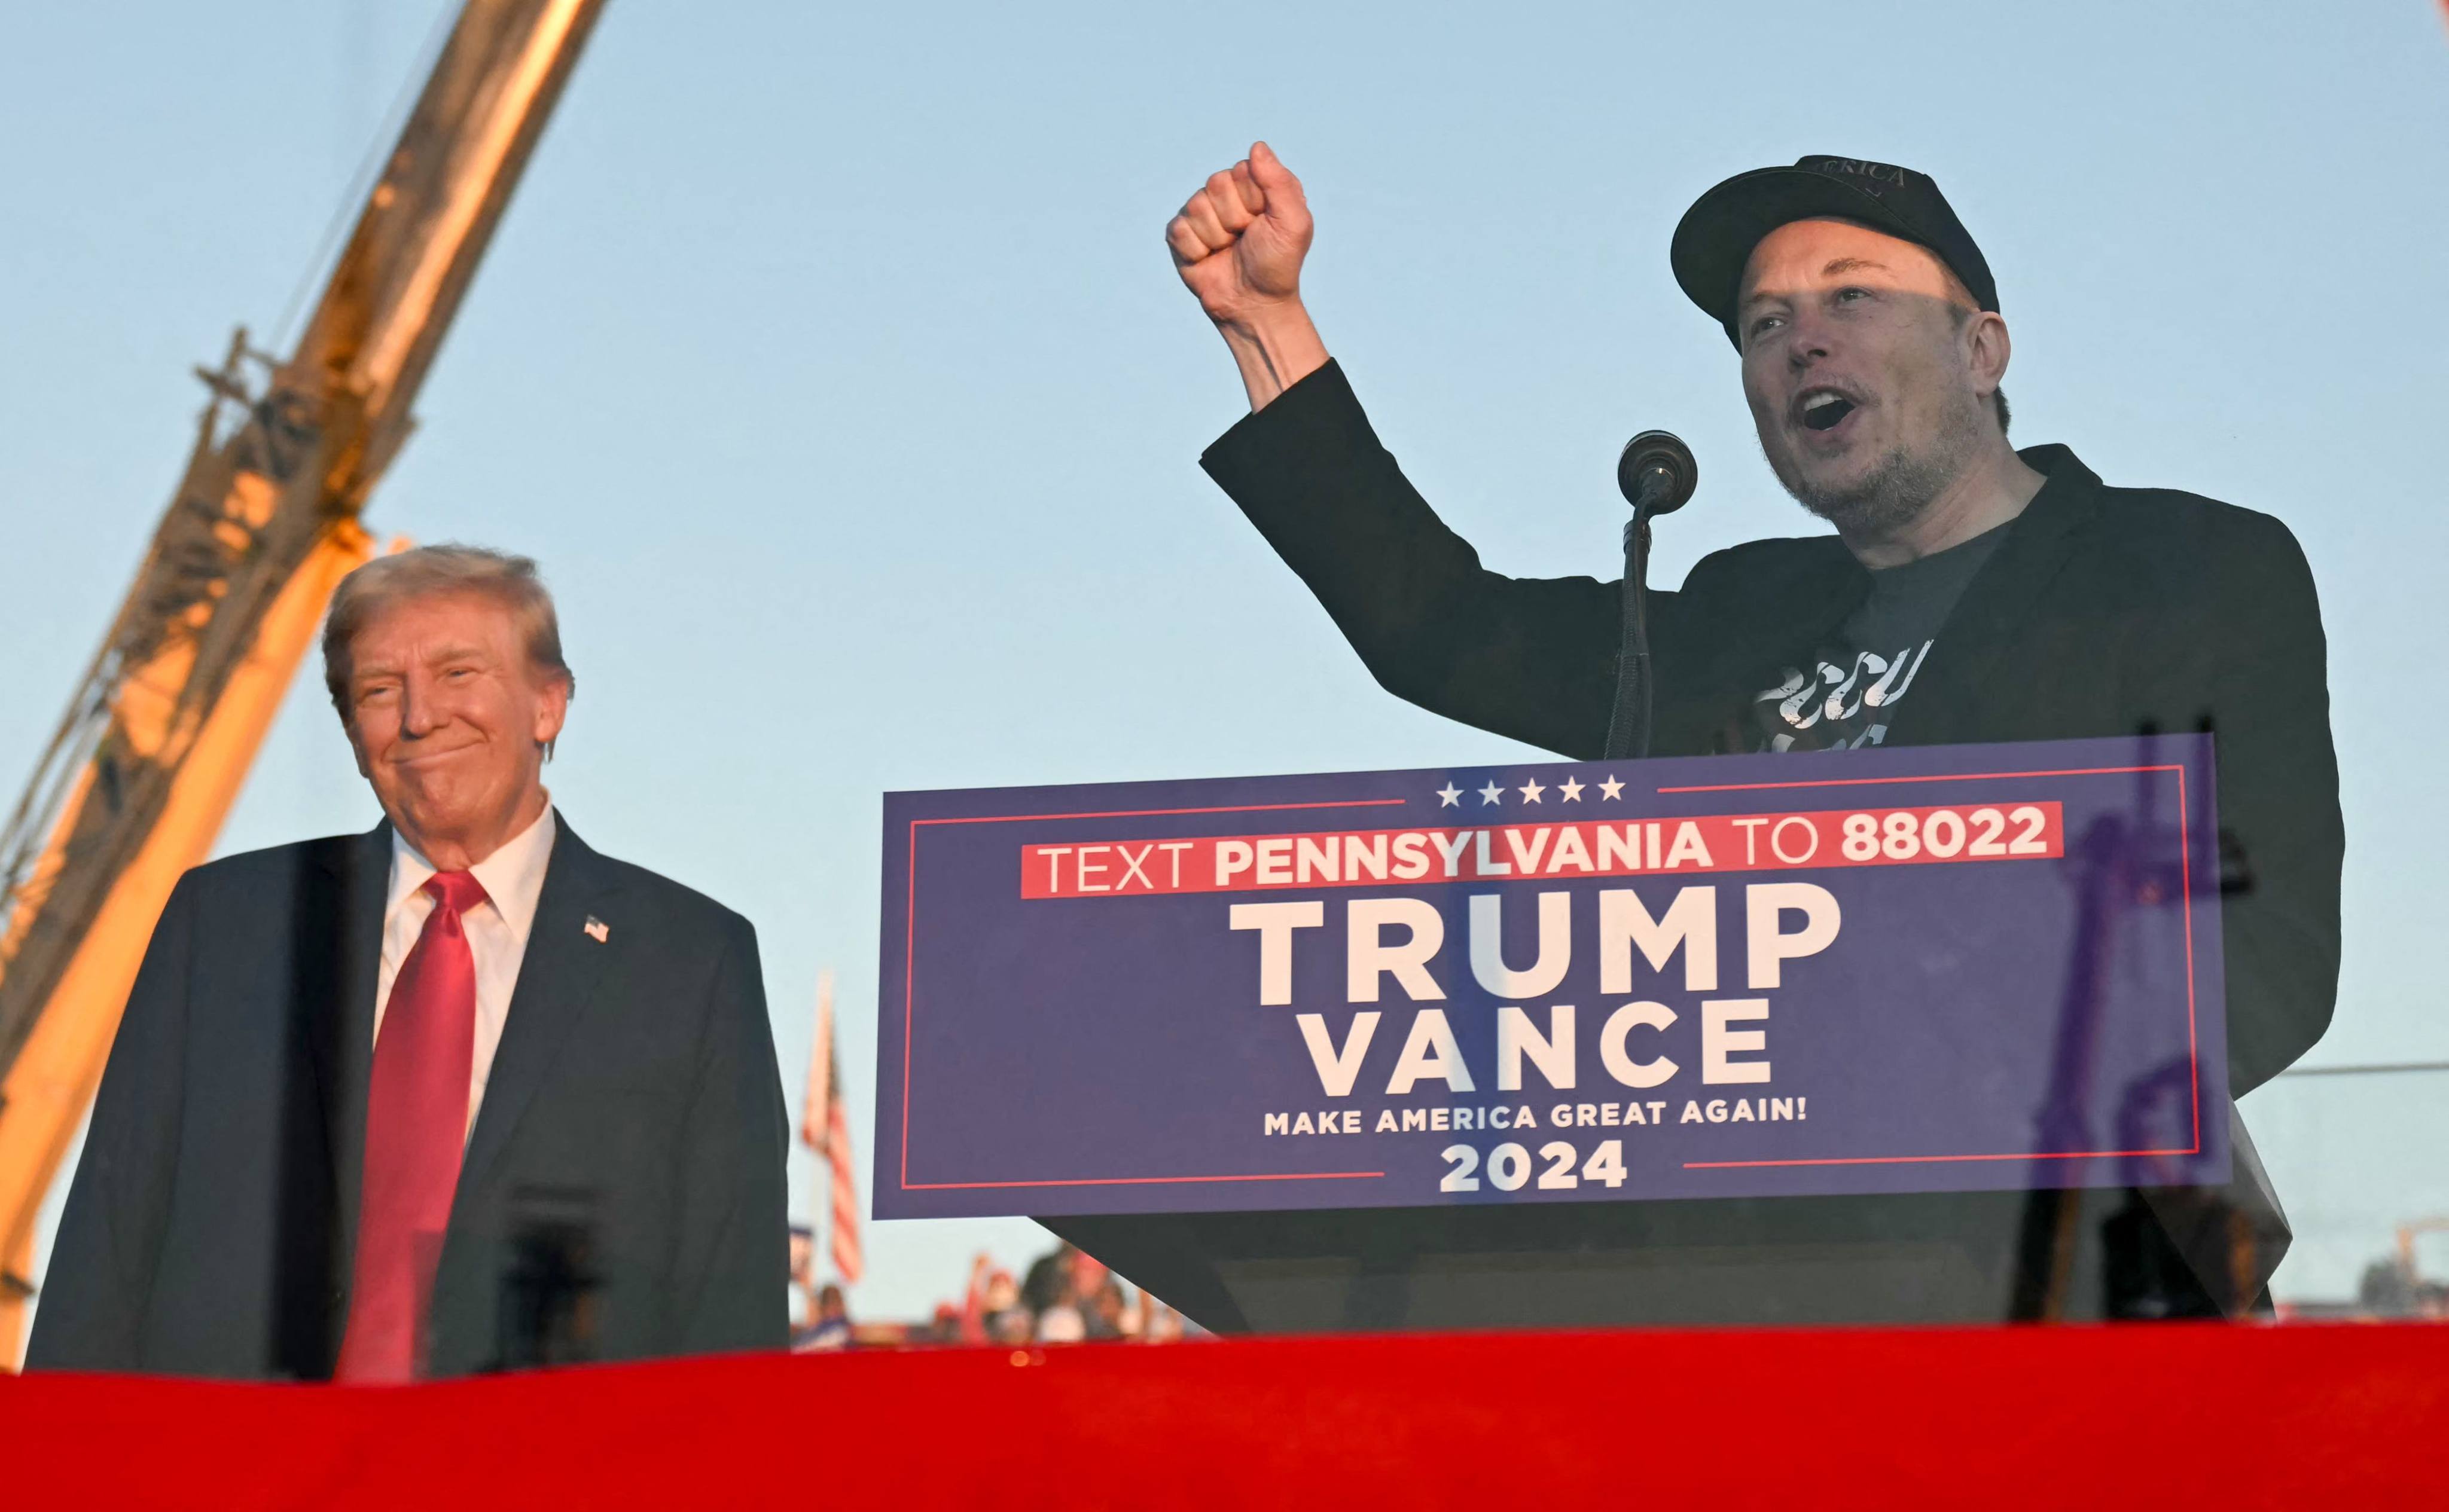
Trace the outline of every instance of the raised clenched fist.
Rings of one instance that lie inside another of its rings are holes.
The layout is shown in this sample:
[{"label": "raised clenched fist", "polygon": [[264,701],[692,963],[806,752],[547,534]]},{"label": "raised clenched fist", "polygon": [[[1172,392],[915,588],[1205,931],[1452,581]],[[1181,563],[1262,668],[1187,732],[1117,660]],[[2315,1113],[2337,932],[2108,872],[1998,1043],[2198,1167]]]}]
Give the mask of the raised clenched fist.
[{"label": "raised clenched fist", "polygon": [[1269,308],[1298,305],[1300,270],[1315,231],[1300,182],[1263,142],[1253,144],[1247,159],[1211,176],[1167,225],[1166,238],[1180,275],[1210,318],[1222,325],[1238,325],[1263,315]]}]

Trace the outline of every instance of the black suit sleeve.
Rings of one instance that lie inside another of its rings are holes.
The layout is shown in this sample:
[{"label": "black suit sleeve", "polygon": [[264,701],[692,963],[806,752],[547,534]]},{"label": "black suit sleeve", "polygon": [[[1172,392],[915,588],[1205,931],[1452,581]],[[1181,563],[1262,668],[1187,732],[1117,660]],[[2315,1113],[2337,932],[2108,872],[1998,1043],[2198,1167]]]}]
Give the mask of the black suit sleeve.
[{"label": "black suit sleeve", "polygon": [[2334,1009],[2341,952],[2341,883],[2344,840],[2326,679],[2326,647],[2313,579],[2301,548],[2283,524],[2249,515],[2250,527],[2217,567],[2229,644],[2217,649],[2209,696],[2223,856],[2223,913],[2232,1095],[2241,1095],[2292,1063],[2325,1031]]},{"label": "black suit sleeve", "polygon": [[[1339,366],[1331,362],[1237,425],[1205,452],[1201,463],[1312,591],[1382,687],[1413,703],[1479,728],[1576,757],[1594,758],[1603,749],[1611,702],[1620,616],[1619,586],[1588,578],[1516,580],[1485,569],[1474,549],[1440,521],[1378,439]],[[1655,594],[1652,625],[1671,612],[1672,595]]]},{"label": "black suit sleeve", "polygon": [[175,888],[152,934],[114,1039],[44,1279],[27,1356],[28,1368],[128,1371],[142,1368],[144,1331],[170,1204],[183,1095],[189,963],[196,903],[191,873]]},{"label": "black suit sleeve", "polygon": [[767,1013],[754,927],[734,915],[704,1006],[705,1025],[680,1152],[682,1193],[670,1313],[676,1324],[675,1353],[782,1349],[788,1342],[787,1116]]}]

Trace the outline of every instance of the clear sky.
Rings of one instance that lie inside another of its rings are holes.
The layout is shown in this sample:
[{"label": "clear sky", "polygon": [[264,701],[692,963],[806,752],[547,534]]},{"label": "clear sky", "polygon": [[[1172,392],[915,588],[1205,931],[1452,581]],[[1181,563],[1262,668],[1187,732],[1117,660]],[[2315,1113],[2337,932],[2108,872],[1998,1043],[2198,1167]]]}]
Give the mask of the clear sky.
[{"label": "clear sky", "polygon": [[[710,891],[759,926],[784,1073],[797,1101],[819,969],[839,973],[852,1108],[872,1115],[880,791],[1499,761],[1529,754],[1382,695],[1303,590],[1194,465],[1244,407],[1230,362],[1168,268],[1160,228],[1198,181],[1264,134],[1306,182],[1321,227],[1306,287],[1326,338],[1417,483],[1502,571],[1610,575],[1621,514],[1611,463],[1632,430],[1673,428],[1701,458],[1700,499],[1660,529],[1656,580],[1733,541],[1814,529],[1759,460],[1725,337],[1675,291],[1664,248],[1681,210],[1719,178],[1813,150],[1899,162],[1934,174],[1990,256],[2017,348],[2009,385],[2019,441],[2063,440],[2112,483],[2182,487],[2278,514],[2304,541],[2324,597],[2349,835],[2346,968],[2337,1025],[2313,1062],[2449,1059],[2430,944],[2443,907],[2439,579],[2449,549],[2438,462],[2449,307],[2435,292],[2449,227],[2434,164],[2449,133],[2449,40],[2432,0],[2237,4],[1542,6],[849,6],[613,0],[423,394],[422,428],[370,510],[376,530],[532,552],[555,584],[581,692],[550,780],[568,821],[597,846]],[[432,0],[158,1],[0,10],[0,792],[14,795],[119,599],[190,443],[198,361],[280,320],[441,9]],[[2282,1293],[2344,1293],[2399,1218],[2449,1210],[2444,1077],[2284,1081],[2246,1103],[2299,1231]],[[368,826],[377,815],[310,676],[290,701],[222,839],[224,852]],[[908,1315],[955,1292],[975,1249],[1024,1261],[1046,1236],[1017,1221],[871,1226],[862,1311]],[[797,1155],[795,1207],[815,1211],[812,1163]]]}]

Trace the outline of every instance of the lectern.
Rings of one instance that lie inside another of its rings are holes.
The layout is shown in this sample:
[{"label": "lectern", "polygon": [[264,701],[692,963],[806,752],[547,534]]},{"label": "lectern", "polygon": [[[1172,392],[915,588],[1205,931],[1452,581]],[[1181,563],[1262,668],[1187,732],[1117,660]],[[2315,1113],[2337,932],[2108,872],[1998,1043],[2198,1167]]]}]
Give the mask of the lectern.
[{"label": "lectern", "polygon": [[1460,1208],[1041,1217],[1047,1227],[1220,1334],[1505,1328],[1957,1325],[2234,1316],[2257,1307],[2290,1237],[2257,1161],[2227,1189],[2092,1189]]},{"label": "lectern", "polygon": [[888,795],[876,1212],[880,1218],[1026,1213],[1218,1332],[1536,1327],[1953,1324],[2238,1313],[2258,1299],[2287,1234],[2228,1097],[2208,738],[2182,737]]}]

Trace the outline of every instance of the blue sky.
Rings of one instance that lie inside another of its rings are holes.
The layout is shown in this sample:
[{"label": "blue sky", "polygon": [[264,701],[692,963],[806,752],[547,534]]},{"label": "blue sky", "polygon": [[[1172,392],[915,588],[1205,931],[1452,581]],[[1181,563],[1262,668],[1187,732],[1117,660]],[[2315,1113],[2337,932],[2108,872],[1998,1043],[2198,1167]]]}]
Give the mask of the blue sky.
[{"label": "blue sky", "polygon": [[[759,925],[785,1074],[797,1098],[817,971],[839,973],[853,1108],[870,1114],[881,790],[1498,761],[1528,753],[1399,704],[1375,688],[1316,606],[1194,465],[1244,406],[1231,365],[1167,265],[1161,225],[1198,181],[1264,134],[1306,181],[1321,227],[1307,289],[1327,339],[1422,490],[1503,571],[1607,574],[1621,516],[1611,461],[1630,431],[1673,428],[1702,459],[1700,500],[1660,531],[1657,580],[1732,541],[1813,529],[1760,462],[1723,335],[1674,290],[1666,236],[1690,199],[1726,174],[1820,150],[1900,162],[1935,174],[1990,256],[2013,334],[2016,438],[2064,441],[2112,482],[2187,488],[2280,515],[2304,542],[2324,594],[2348,822],[2347,962],[2338,1024],[2315,1062],[2449,1058],[2426,941],[2443,902],[2436,573],[2449,555],[2436,442],[2449,310],[2431,291],[2449,221],[2427,170],[2449,129],[2449,38],[2429,0],[2214,5],[1240,6],[1232,25],[1180,6],[847,7],[613,0],[422,398],[422,427],[368,515],[377,532],[489,543],[537,554],[557,589],[581,692],[550,779],[567,818],[595,845],[704,888]],[[189,373],[242,320],[267,335],[292,299],[439,10],[433,0],[160,1],[0,12],[0,786],[23,779],[103,628],[177,475],[201,393]],[[2401,1217],[2449,1209],[2439,1078],[2283,1081],[2246,1104],[2300,1231],[2289,1288],[2339,1293]],[[376,813],[309,679],[284,711],[222,842],[232,851],[369,825]],[[1045,1240],[1014,1221],[872,1227],[863,1311],[910,1314],[954,1290],[977,1247],[1018,1262]]]}]

